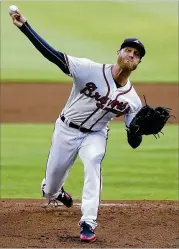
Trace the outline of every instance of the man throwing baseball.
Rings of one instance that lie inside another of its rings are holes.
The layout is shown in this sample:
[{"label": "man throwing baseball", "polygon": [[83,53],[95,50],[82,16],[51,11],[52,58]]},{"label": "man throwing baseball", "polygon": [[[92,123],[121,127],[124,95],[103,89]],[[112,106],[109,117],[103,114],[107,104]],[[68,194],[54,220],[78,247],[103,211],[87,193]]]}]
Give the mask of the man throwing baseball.
[{"label": "man throwing baseball", "polygon": [[[55,64],[67,75],[73,79],[73,84],[70,96],[65,106],[56,121],[53,137],[47,164],[45,177],[42,182],[42,189],[44,197],[50,201],[61,201],[66,207],[71,207],[73,203],[72,198],[64,189],[63,186],[70,170],[78,154],[84,164],[84,184],[82,196],[82,207],[81,205],[82,216],[79,223],[81,228],[80,235],[80,241],[91,242],[97,240],[94,231],[97,225],[98,210],[100,202],[100,194],[102,185],[101,164],[106,152],[106,143],[108,135],[107,123],[114,118],[124,115],[126,127],[129,127],[132,120],[142,107],[141,101],[129,79],[130,75],[137,67],[145,53],[145,49],[141,41],[135,38],[129,38],[124,40],[117,52],[117,59],[115,64],[101,64],[85,58],[76,58],[54,49],[43,39],[35,32],[27,21],[18,10],[10,13],[13,22],[43,56]],[[137,148],[140,144],[143,136],[134,134],[127,130],[127,138],[129,145],[133,148]]]}]

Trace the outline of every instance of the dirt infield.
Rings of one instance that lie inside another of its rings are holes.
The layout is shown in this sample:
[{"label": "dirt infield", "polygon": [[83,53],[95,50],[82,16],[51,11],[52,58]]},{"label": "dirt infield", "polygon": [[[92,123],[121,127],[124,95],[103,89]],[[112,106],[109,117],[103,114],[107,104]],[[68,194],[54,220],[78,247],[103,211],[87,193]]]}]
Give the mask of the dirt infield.
[{"label": "dirt infield", "polygon": [[0,218],[1,224],[0,247],[5,248],[21,248],[25,247],[32,248],[32,247],[39,248],[103,248],[119,247],[128,248],[179,248],[179,207],[177,201],[118,201],[115,206],[101,206],[99,213],[98,228],[96,229],[97,241],[91,244],[81,243],[79,240],[79,229],[78,222],[81,216],[79,203],[76,203],[72,208],[68,209],[63,206],[55,209],[50,207],[48,208],[42,208],[41,205],[44,204],[44,200],[1,200]]},{"label": "dirt infield", "polygon": [[[71,90],[71,84],[42,83],[40,84],[31,83],[29,84],[7,83],[5,84],[1,84],[1,122],[12,122],[35,123],[54,122],[64,106]],[[137,91],[143,101],[143,94],[145,95],[149,104],[155,106],[159,105],[173,108],[173,113],[176,115],[177,119],[170,119],[170,123],[179,121],[179,117],[178,115],[179,111],[178,106],[178,85],[160,84],[154,84],[150,85],[146,84],[134,84]],[[118,120],[122,120],[121,118]]]}]

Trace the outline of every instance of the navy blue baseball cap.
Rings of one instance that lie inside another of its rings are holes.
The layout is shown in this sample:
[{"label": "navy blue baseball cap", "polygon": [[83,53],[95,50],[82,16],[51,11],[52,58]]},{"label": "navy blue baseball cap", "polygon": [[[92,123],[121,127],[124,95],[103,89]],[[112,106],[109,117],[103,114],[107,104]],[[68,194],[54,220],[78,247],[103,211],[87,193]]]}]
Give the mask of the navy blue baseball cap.
[{"label": "navy blue baseball cap", "polygon": [[145,55],[146,52],[144,46],[140,40],[136,38],[128,38],[124,40],[120,48],[120,50],[126,47],[130,47],[135,48],[139,51],[141,58]]}]

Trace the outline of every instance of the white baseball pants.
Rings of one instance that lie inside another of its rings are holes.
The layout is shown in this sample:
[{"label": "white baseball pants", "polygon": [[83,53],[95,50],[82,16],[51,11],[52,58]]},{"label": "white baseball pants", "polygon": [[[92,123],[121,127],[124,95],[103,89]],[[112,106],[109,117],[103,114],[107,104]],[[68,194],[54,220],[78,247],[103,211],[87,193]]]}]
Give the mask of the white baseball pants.
[{"label": "white baseball pants", "polygon": [[78,154],[79,155],[84,165],[84,183],[82,197],[82,207],[81,205],[82,216],[80,222],[85,221],[92,226],[93,230],[97,225],[97,219],[98,211],[100,200],[100,194],[102,186],[101,163],[106,151],[107,132],[106,128],[100,131],[89,133],[83,133],[76,129],[69,127],[58,118],[55,125],[55,129],[53,134],[51,147],[47,163],[46,171],[44,192],[45,192],[45,198],[52,199],[57,197],[60,191]]}]

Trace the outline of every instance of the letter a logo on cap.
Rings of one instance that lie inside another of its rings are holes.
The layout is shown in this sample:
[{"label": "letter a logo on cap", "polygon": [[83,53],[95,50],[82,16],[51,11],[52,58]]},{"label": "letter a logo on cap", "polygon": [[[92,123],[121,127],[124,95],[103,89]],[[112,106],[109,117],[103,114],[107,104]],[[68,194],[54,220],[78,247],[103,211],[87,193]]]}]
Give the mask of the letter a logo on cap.
[{"label": "letter a logo on cap", "polygon": [[135,40],[134,42],[139,43],[139,40]]}]

